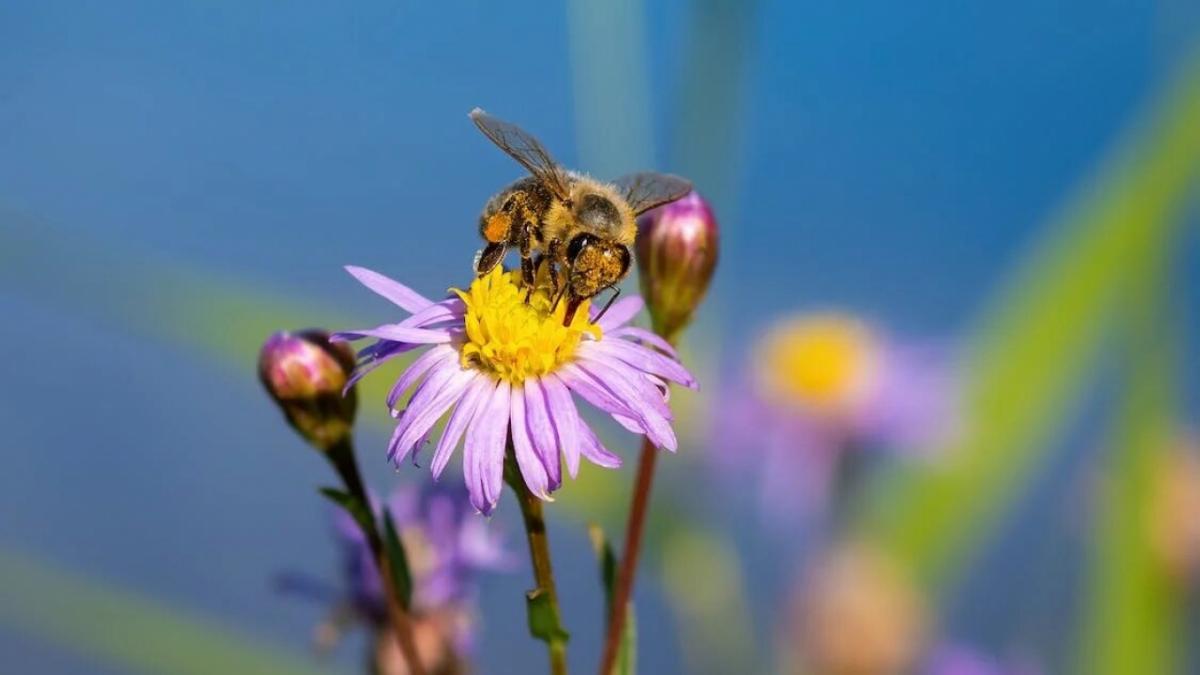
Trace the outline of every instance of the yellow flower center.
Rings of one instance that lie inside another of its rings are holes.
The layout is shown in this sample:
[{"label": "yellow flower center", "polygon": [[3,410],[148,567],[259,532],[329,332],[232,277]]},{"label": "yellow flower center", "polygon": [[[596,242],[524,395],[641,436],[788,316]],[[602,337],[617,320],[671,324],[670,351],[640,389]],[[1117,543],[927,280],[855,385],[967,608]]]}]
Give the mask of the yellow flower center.
[{"label": "yellow flower center", "polygon": [[759,381],[768,395],[809,408],[821,414],[839,414],[851,411],[862,399],[872,385],[878,364],[878,351],[875,338],[867,327],[853,318],[834,314],[824,314],[790,320],[774,329],[764,338],[758,351],[758,365]]},{"label": "yellow flower center", "polygon": [[498,266],[488,274],[474,280],[467,291],[453,289],[466,305],[465,325],[466,341],[460,349],[462,366],[483,370],[512,383],[522,383],[526,378],[546,375],[572,359],[584,333],[600,339],[602,334],[599,326],[590,322],[587,300],[580,304],[569,326],[563,326],[567,303],[561,302],[552,308],[553,299],[543,275],[527,299],[527,288],[521,283],[519,271],[505,272]]}]

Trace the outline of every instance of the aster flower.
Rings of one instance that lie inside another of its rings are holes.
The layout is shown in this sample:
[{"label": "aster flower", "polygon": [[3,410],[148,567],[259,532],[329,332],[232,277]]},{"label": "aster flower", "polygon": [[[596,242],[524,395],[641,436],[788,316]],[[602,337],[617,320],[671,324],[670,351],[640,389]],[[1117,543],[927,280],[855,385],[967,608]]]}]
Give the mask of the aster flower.
[{"label": "aster flower", "polygon": [[936,349],[897,342],[861,320],[848,315],[829,313],[788,318],[773,326],[755,346],[748,376],[729,389],[716,430],[720,451],[713,456],[722,473],[748,465],[746,457],[756,458],[763,482],[760,492],[765,511],[788,521],[821,514],[839,486],[865,454],[885,453],[917,455],[936,447],[953,432],[955,416],[953,376],[944,354]]},{"label": "aster flower", "polygon": [[[565,326],[565,303],[554,304],[546,285],[540,283],[531,292],[520,284],[520,274],[496,268],[448,298],[435,303],[395,281],[367,269],[349,266],[347,270],[367,287],[412,314],[401,322],[337,334],[340,339],[376,338],[375,342],[358,352],[359,365],[349,384],[401,353],[428,346],[400,376],[386,399],[398,422],[388,446],[388,458],[396,464],[417,455],[441,417],[450,414],[431,461],[433,476],[439,477],[464,435],[463,471],[471,502],[479,512],[489,515],[499,500],[507,442],[510,437],[521,475],[531,491],[543,499],[560,486],[564,458],[569,475],[576,476],[582,457],[606,469],[620,466],[621,459],[604,447],[578,412],[573,394],[605,412],[628,430],[647,436],[656,446],[674,451],[677,445],[667,400],[668,381],[695,388],[696,383],[667,343],[648,330],[626,325],[643,307],[640,297],[619,300],[601,317],[585,302]],[[403,409],[395,407],[410,388],[414,392]]]},{"label": "aster flower", "polygon": [[924,667],[920,672],[924,675],[1039,675],[1043,671],[1027,659],[1020,659],[1013,662],[1004,661],[991,657],[964,645],[952,643],[944,643],[937,646],[933,651]]},{"label": "aster flower", "polygon": [[[471,516],[463,488],[428,485],[421,489],[397,489],[383,505],[375,503],[376,512],[389,511],[405,549],[413,582],[412,609],[413,634],[418,654],[430,673],[460,672],[474,645],[476,581],[480,573],[512,570],[516,561],[504,547],[501,539],[488,522]],[[318,628],[318,644],[324,649],[332,648],[349,625],[364,625],[372,631],[374,643],[372,658],[378,673],[408,673],[393,632],[389,629],[384,587],[369,545],[356,521],[340,508],[333,513],[333,530],[342,557],[343,589],[339,591],[299,576],[286,577],[287,589],[329,601],[336,609],[328,620]]]}]

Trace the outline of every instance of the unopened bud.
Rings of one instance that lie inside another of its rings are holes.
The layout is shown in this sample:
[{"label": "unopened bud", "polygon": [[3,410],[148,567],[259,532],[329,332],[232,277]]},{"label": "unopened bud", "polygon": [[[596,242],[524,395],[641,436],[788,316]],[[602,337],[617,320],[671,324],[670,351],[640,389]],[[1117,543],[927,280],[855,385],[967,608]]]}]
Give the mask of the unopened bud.
[{"label": "unopened bud", "polygon": [[356,394],[352,388],[343,397],[343,391],[355,363],[354,353],[346,343],[331,343],[327,333],[316,329],[297,332],[279,331],[267,339],[260,352],[259,365],[260,378],[269,395],[279,404],[291,426],[308,441],[321,450],[327,450],[349,436],[356,410]]},{"label": "unopened bud", "polygon": [[638,219],[639,232],[636,246],[641,288],[657,332],[669,339],[687,324],[706,293],[718,256],[718,226],[711,209],[705,200],[694,190],[681,199],[648,212]]}]

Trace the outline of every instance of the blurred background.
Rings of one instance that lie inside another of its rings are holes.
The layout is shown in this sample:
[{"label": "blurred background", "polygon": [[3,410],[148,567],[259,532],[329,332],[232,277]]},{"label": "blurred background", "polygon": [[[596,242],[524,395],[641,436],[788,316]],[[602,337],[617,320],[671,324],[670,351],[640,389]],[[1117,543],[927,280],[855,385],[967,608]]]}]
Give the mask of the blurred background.
[{"label": "blurred background", "polygon": [[[1200,449],[1192,438],[1199,410],[1200,4],[1183,0],[1148,2],[870,3],[572,0],[565,3],[45,2],[0,5],[0,429],[0,667],[6,672],[353,672],[361,663],[361,635],[317,661],[311,635],[330,608],[277,590],[281,573],[339,580],[328,507],[314,489],[332,481],[327,465],[284,425],[253,371],[259,345],[273,329],[384,323],[393,311],[341,271],[348,262],[378,270],[433,296],[469,279],[481,204],[520,169],[475,131],[465,114],[478,105],[535,133],[563,164],[606,178],[646,167],[689,176],[715,209],[721,228],[720,264],[709,297],[685,339],[684,360],[702,379],[701,393],[675,397],[684,443],[660,465],[637,599],[641,672],[969,672],[937,669],[985,664],[999,672],[1200,672],[1196,575],[1200,554]],[[608,444],[627,459],[620,472],[587,467],[548,511],[574,671],[591,672],[601,653],[603,599],[585,525],[595,521],[620,540],[637,439],[613,432]],[[545,653],[526,633],[521,595],[532,583],[526,565],[481,579],[477,673],[542,672]],[[834,396],[870,362],[865,386],[885,413],[790,407],[756,375],[781,362],[834,383],[812,396]],[[428,470],[388,466],[380,374],[363,391],[358,450],[375,489],[428,482]],[[517,505],[506,496],[491,523],[523,554]]]}]

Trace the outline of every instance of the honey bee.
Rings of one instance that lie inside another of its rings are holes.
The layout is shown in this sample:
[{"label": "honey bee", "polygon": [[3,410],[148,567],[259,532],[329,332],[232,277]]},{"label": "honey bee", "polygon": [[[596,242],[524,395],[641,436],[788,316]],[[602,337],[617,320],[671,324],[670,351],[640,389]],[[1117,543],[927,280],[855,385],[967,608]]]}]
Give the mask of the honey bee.
[{"label": "honey bee", "polygon": [[513,124],[497,119],[477,107],[469,116],[483,134],[530,172],[489,199],[480,215],[479,230],[486,243],[475,258],[475,273],[482,276],[499,264],[511,246],[519,250],[523,281],[530,290],[534,287],[536,269],[546,260],[555,304],[565,295],[568,303],[565,319],[569,324],[579,304],[609,288],[615,291],[602,312],[606,311],[621,290],[617,285],[628,273],[632,260],[630,249],[637,235],[636,217],[645,211],[681,198],[691,190],[691,182],[676,176],[647,172],[631,174],[608,184],[560,167],[538,140]]}]

